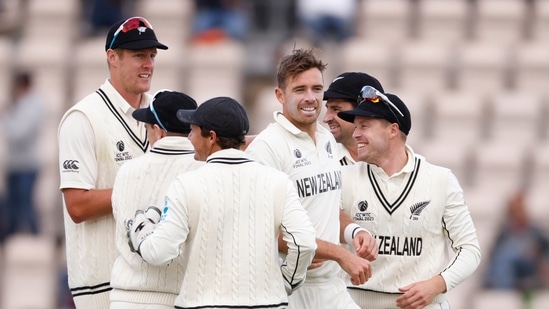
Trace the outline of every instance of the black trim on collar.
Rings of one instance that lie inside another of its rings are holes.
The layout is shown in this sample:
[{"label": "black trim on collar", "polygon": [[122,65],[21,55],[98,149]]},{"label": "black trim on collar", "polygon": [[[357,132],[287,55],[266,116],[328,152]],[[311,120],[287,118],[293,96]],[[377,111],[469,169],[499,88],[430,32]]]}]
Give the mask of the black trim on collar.
[{"label": "black trim on collar", "polygon": [[400,207],[410,192],[416,180],[421,163],[420,159],[416,157],[415,162],[414,168],[407,181],[406,185],[400,195],[395,202],[391,203],[389,202],[383,193],[376,178],[371,169],[370,165],[367,166],[368,176],[371,184],[376,196],[382,205],[390,215],[397,209]]},{"label": "black trim on collar", "polygon": [[131,129],[120,114],[118,112],[106,94],[102,89],[98,89],[96,92],[102,99],[105,103],[113,115],[119,122],[123,127],[133,141],[139,146],[141,150],[145,153],[149,147],[149,142],[145,134],[145,140],[141,141],[140,139]]},{"label": "black trim on collar", "polygon": [[153,147],[150,151],[152,153],[154,153],[166,155],[180,155],[193,154],[195,153],[194,150],[173,149],[158,148]]},{"label": "black trim on collar", "polygon": [[339,160],[341,166],[351,165],[350,164],[350,162],[348,162],[346,157],[344,157]]},{"label": "black trim on collar", "polygon": [[245,158],[240,158],[222,157],[215,157],[217,158],[212,158],[207,160],[206,163],[212,163],[231,164],[240,164],[253,162],[255,161]]}]

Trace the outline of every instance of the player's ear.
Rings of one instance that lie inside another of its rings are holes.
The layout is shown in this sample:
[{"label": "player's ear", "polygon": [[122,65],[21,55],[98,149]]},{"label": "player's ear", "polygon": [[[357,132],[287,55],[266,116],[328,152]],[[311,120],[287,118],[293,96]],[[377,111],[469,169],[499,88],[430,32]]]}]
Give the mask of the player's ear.
[{"label": "player's ear", "polygon": [[165,137],[167,132],[162,129],[159,125],[155,124],[153,125],[154,131],[158,139]]},{"label": "player's ear", "polygon": [[277,87],[275,89],[275,95],[277,99],[279,102],[280,103],[284,105],[285,103],[284,91],[281,88]]},{"label": "player's ear", "polygon": [[215,131],[211,130],[209,130],[209,141],[211,145],[215,144],[217,141],[217,133]]}]

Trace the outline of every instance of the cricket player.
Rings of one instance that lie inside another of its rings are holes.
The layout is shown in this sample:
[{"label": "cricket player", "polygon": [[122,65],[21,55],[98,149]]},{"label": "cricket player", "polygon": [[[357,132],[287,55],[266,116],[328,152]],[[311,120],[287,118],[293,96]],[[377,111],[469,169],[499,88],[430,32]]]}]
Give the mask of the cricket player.
[{"label": "cricket player", "polygon": [[327,110],[322,121],[327,124],[337,143],[337,150],[339,154],[339,161],[341,165],[348,165],[355,164],[357,159],[357,147],[352,135],[354,128],[353,124],[343,120],[337,116],[337,112],[351,110],[355,108],[357,104],[357,98],[363,86],[369,85],[383,92],[383,88],[380,82],[374,77],[365,73],[359,72],[346,72],[337,76],[330,84],[328,88],[324,93],[324,98]]},{"label": "cricket player", "polygon": [[[411,128],[411,115],[405,104],[396,95],[385,94],[367,85],[361,92],[361,101],[355,109],[338,113],[339,118],[353,123],[355,127],[353,135],[358,147],[358,163],[343,168],[343,207],[359,227],[365,228],[373,234],[378,243],[378,257],[371,265],[376,270],[367,282],[357,286],[348,278],[347,285],[354,300],[363,308],[373,309],[390,308],[450,308],[443,294],[462,282],[474,272],[482,259],[475,228],[458,181],[449,169],[430,164],[424,157],[414,153],[405,142]],[[449,254],[450,248],[454,254]]]},{"label": "cricket player", "polygon": [[99,89],[85,97],[69,109],[61,119],[58,130],[60,181],[64,207],[64,220],[68,277],[68,283],[77,309],[102,309],[109,308],[110,281],[112,266],[118,254],[115,245],[115,222],[112,214],[111,195],[116,173],[121,165],[130,160],[142,155],[148,150],[149,144],[144,125],[131,117],[134,110],[148,105],[152,97],[148,94],[155,66],[156,49],[167,49],[167,46],[159,42],[149,22],[142,17],[133,17],[116,23],[108,31],[105,44],[106,59],[109,67],[109,77]]},{"label": "cricket player", "polygon": [[163,90],[156,93],[149,106],[135,110],[132,114],[135,120],[145,123],[151,150],[143,156],[127,162],[118,171],[113,189],[112,198],[113,215],[116,222],[116,245],[119,255],[113,266],[111,280],[112,291],[110,297],[111,302],[110,309],[121,309],[138,306],[144,309],[172,308],[180,289],[184,268],[183,259],[176,259],[167,266],[154,266],[147,263],[129,249],[125,219],[133,216],[137,209],[146,210],[152,206],[160,212],[163,207],[167,189],[176,176],[186,171],[196,169],[204,163],[195,160],[193,147],[187,137],[191,127],[178,121],[177,114],[178,109],[197,109],[197,104],[193,98],[181,92]]},{"label": "cricket player", "polygon": [[[156,265],[165,265],[180,255],[180,244],[185,244],[184,259],[186,267],[179,295],[175,301],[175,308],[287,308],[288,296],[302,285],[316,248],[314,228],[300,202],[296,190],[286,174],[253,161],[239,148],[244,145],[249,126],[247,115],[241,104],[229,97],[215,97],[203,103],[195,110],[180,110],[178,116],[181,121],[192,124],[189,138],[195,149],[195,159],[206,162],[202,168],[179,175],[169,188],[160,222],[155,225],[141,211],[137,213],[130,228],[130,237],[132,245],[146,262]],[[279,232],[288,248],[288,253],[283,261],[279,260],[277,244]]]},{"label": "cricket player", "polygon": [[[288,308],[340,309],[358,308],[348,293],[344,282],[338,275],[341,269],[350,275],[355,284],[365,283],[371,275],[370,260],[374,260],[377,253],[374,239],[365,230],[347,231],[347,224],[340,226],[340,216],[347,216],[340,211],[342,186],[341,169],[335,140],[332,134],[317,122],[320,113],[323,93],[323,72],[326,65],[314,55],[314,50],[297,49],[280,60],[277,74],[278,86],[275,90],[276,99],[282,104],[282,112],[274,112],[274,122],[256,136],[245,151],[253,158],[266,165],[271,166],[288,174],[298,192],[301,201],[315,227],[318,246],[313,267],[308,271],[306,283],[290,297]],[[356,249],[354,254],[339,245],[341,241],[351,241]],[[351,236],[344,239],[345,230]]]}]

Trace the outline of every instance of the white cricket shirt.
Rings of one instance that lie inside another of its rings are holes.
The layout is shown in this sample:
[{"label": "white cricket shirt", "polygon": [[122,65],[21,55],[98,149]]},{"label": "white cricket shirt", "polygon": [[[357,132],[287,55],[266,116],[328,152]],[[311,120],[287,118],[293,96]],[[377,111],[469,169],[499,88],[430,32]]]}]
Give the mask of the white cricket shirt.
[{"label": "white cricket shirt", "polygon": [[[111,85],[108,79],[97,91],[87,96],[70,108],[61,119],[58,131],[60,179],[60,188],[99,189],[112,188],[118,168],[125,162],[144,154],[149,145],[143,124],[139,124],[131,115],[134,110]],[[115,231],[115,223],[112,215],[76,224],[71,219],[64,204],[64,220],[68,276],[69,285],[77,308],[108,308],[109,304],[110,278],[112,265],[117,255],[114,239]],[[150,101],[150,95],[145,94],[140,106],[146,106]]]},{"label": "white cricket shirt", "polygon": [[116,221],[116,245],[119,255],[113,266],[111,280],[112,291],[110,297],[112,301],[173,306],[175,299],[179,292],[184,271],[184,261],[179,258],[165,266],[156,266],[146,263],[137,253],[131,252],[128,243],[124,221],[129,218],[133,218],[137,209],[145,210],[150,206],[154,206],[161,210],[163,209],[167,189],[176,176],[182,173],[202,166],[204,162],[194,160],[194,149],[188,138],[179,136],[167,136],[155,142],[149,153],[125,163],[118,172],[113,189],[112,200],[113,214]]},{"label": "white cricket shirt", "polygon": [[[179,245],[185,243],[186,268],[180,292],[175,302],[175,308],[286,308],[288,300],[283,280],[294,286],[304,279],[316,248],[315,232],[291,182],[285,174],[251,160],[242,151],[234,149],[223,149],[209,156],[204,167],[179,175],[169,188],[161,221],[150,236],[144,240],[139,249],[144,260],[156,265],[168,263],[180,254]],[[277,239],[280,230],[288,246],[288,254],[285,261],[279,266]]]},{"label": "white cricket shirt", "polygon": [[[317,238],[336,244],[340,244],[339,235],[339,214],[341,203],[341,168],[337,151],[335,139],[329,130],[318,123],[315,134],[316,140],[316,145],[308,134],[298,129],[281,112],[274,112],[275,122],[270,124],[261,132],[257,135],[245,151],[255,160],[266,165],[271,166],[287,174],[293,182],[298,191],[301,202],[306,210],[316,230]],[[327,261],[320,267],[307,272],[307,282],[324,281],[337,275],[340,269],[339,265],[334,261]]]},{"label": "white cricket shirt", "polygon": [[[481,254],[475,228],[467,206],[464,201],[463,192],[456,178],[449,169],[436,166],[427,162],[424,157],[414,154],[411,148],[407,146],[408,162],[400,172],[389,177],[380,167],[362,162],[343,168],[343,209],[357,223],[372,233],[378,244],[378,258],[372,262],[373,275],[366,283],[360,286],[352,285],[347,275],[347,284],[349,288],[388,293],[395,293],[395,299],[400,295],[398,289],[415,282],[429,279],[438,274],[444,278],[448,291],[469,277],[479,265]],[[449,247],[455,254],[449,255]],[[377,308],[374,303],[369,305],[373,308]]]}]

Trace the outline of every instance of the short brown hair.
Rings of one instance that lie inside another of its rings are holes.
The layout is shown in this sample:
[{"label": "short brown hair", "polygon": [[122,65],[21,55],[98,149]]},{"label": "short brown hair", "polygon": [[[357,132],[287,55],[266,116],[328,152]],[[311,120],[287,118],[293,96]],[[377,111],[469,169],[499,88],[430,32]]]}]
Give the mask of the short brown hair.
[{"label": "short brown hair", "polygon": [[[220,147],[222,149],[231,149],[229,148],[239,149],[246,143],[245,140],[245,136],[240,137],[236,138],[232,138],[217,136],[217,143]],[[200,125],[201,135],[203,137],[208,137],[210,134],[211,129],[207,129],[201,126]]]},{"label": "short brown hair", "polygon": [[291,54],[285,56],[280,59],[277,70],[277,79],[278,87],[282,89],[286,86],[289,78],[292,78],[299,74],[312,68],[316,68],[323,72],[326,68],[327,64],[323,63],[322,60],[318,59],[315,55],[315,49],[312,48],[307,50],[303,49],[294,49]]}]

